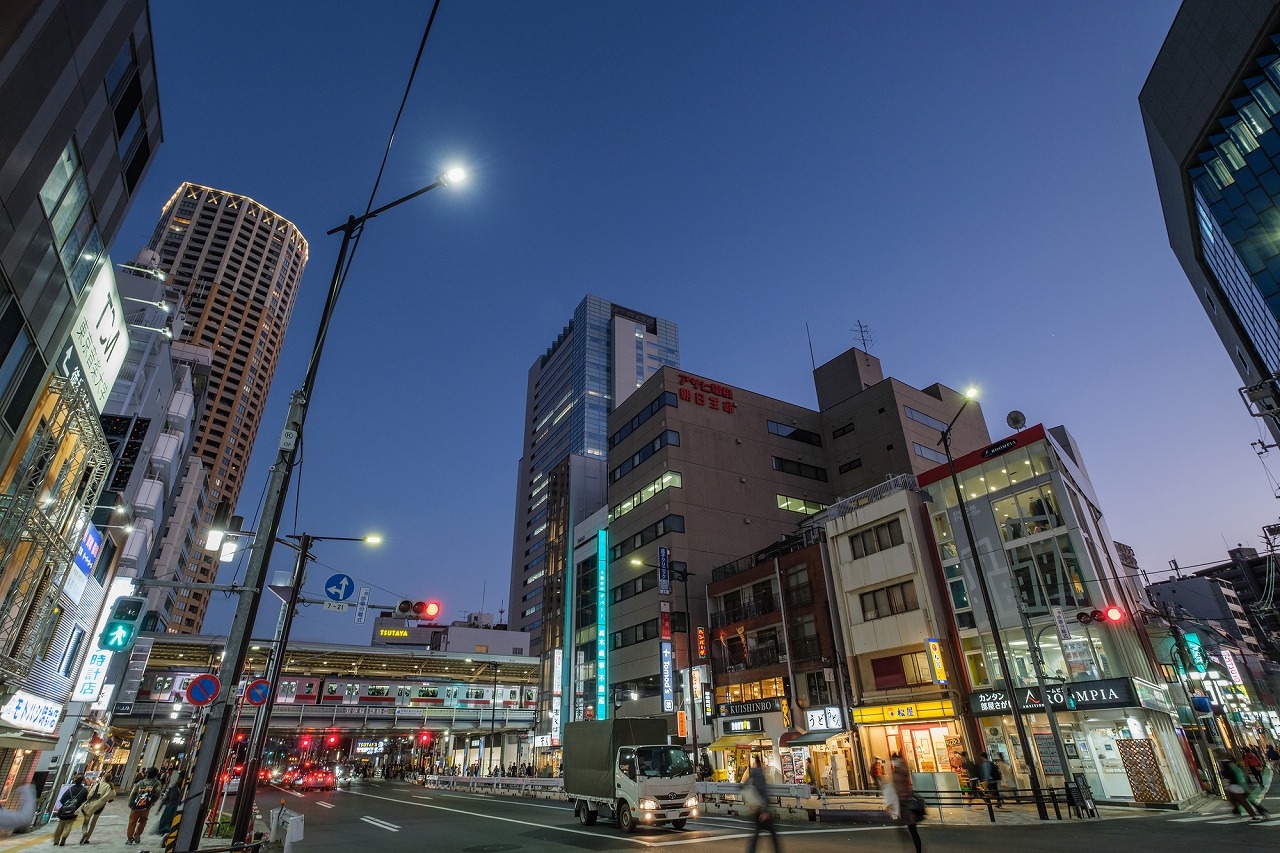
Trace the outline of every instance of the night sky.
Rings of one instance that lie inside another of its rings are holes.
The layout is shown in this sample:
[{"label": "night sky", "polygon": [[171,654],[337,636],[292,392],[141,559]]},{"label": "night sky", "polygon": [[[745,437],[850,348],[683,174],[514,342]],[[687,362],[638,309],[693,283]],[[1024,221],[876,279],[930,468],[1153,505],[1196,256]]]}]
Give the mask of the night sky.
[{"label": "night sky", "polygon": [[[1006,434],[1005,413],[1021,409],[1029,423],[1066,424],[1079,441],[1115,538],[1133,545],[1148,572],[1224,559],[1227,545],[1252,544],[1278,511],[1266,464],[1280,473],[1280,450],[1259,461],[1249,444],[1261,434],[1237,397],[1238,377],[1168,247],[1136,97],[1178,7],[1174,0],[1062,4],[734,3],[442,3],[376,204],[408,194],[456,163],[469,167],[473,179],[406,204],[370,223],[335,318],[282,530],[348,537],[378,530],[386,544],[320,543],[307,591],[317,596],[332,568],[374,586],[374,601],[438,598],[448,618],[505,607],[526,374],[587,292],[679,323],[683,367],[706,378],[814,407],[806,323],[819,364],[855,343],[854,325],[867,323],[886,373],[915,386],[977,384],[993,437]],[[121,263],[148,241],[162,205],[184,179],[247,195],[295,222],[311,243],[311,256],[238,511],[255,518],[290,393],[300,385],[340,239],[324,233],[364,209],[430,8],[428,2],[152,3],[164,139],[112,254]],[[314,606],[301,610],[295,638],[368,643],[371,627]],[[214,606],[205,631],[225,632],[231,607]],[[275,599],[265,598],[259,633],[275,621]]]}]

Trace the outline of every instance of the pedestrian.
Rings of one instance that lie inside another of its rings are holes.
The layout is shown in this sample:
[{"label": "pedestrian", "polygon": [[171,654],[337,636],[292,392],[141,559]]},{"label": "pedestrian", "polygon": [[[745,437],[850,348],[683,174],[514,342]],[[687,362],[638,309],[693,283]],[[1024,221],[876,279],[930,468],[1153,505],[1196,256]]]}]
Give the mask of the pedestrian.
[{"label": "pedestrian", "polygon": [[810,796],[818,796],[818,788],[811,758],[806,758],[806,764],[804,774],[804,782],[809,786]]},{"label": "pedestrian", "polygon": [[27,785],[18,790],[19,806],[17,810],[0,809],[0,828],[12,831],[19,830],[24,831],[30,828],[34,819],[37,796],[35,786]]},{"label": "pedestrian", "polygon": [[87,799],[81,807],[80,812],[83,818],[81,844],[88,844],[99,817],[107,805],[115,799],[116,795],[115,788],[108,779],[106,773],[100,772],[88,790]]},{"label": "pedestrian", "polygon": [[1263,819],[1255,810],[1254,806],[1247,797],[1246,773],[1242,766],[1232,758],[1228,757],[1220,763],[1220,774],[1225,786],[1224,795],[1233,808],[1234,815],[1241,816],[1241,810],[1245,811],[1252,820],[1259,821]]},{"label": "pedestrian", "polygon": [[1262,783],[1262,776],[1261,772],[1263,761],[1256,748],[1251,746],[1245,746],[1243,752],[1243,762],[1250,775],[1252,776],[1260,787]]},{"label": "pedestrian", "polygon": [[130,812],[127,830],[127,844],[140,843],[150,810],[161,794],[159,774],[156,768],[152,767],[147,769],[144,775],[135,783],[130,792],[129,804]]},{"label": "pedestrian", "polygon": [[916,853],[921,852],[921,841],[918,831],[917,824],[923,816],[923,802],[915,794],[909,770],[900,753],[893,753],[890,760],[892,784],[886,786],[884,790],[885,807],[894,821],[898,822],[906,828],[912,840]]},{"label": "pedestrian", "polygon": [[707,751],[703,749],[699,764],[699,781],[709,781],[713,775],[713,769]]},{"label": "pedestrian", "polygon": [[1272,764],[1274,769],[1280,769],[1280,767],[1275,766],[1280,762],[1280,751],[1277,751],[1273,744],[1268,743],[1266,747],[1265,754],[1266,760]]},{"label": "pedestrian", "polygon": [[752,812],[754,831],[749,840],[746,853],[754,853],[761,830],[769,832],[775,853],[782,853],[773,815],[768,807],[768,792],[767,783],[759,757],[753,756],[747,777],[742,787],[743,797]]},{"label": "pedestrian", "polygon": [[877,756],[873,756],[873,762],[871,767],[870,774],[873,786],[876,790],[881,790],[886,783],[886,774],[884,765],[882,759]]},{"label": "pedestrian", "polygon": [[968,788],[968,797],[971,803],[983,794],[983,787],[981,783],[981,772],[977,763],[963,750],[959,750],[958,755],[960,759],[960,767],[963,772]]},{"label": "pedestrian", "polygon": [[181,802],[181,785],[175,780],[173,784],[167,787],[161,802],[162,810],[155,830],[155,834],[163,836],[167,834],[172,827],[174,817]]},{"label": "pedestrian", "polygon": [[52,837],[52,844],[59,846],[65,846],[66,839],[69,834],[77,816],[80,806],[87,800],[88,790],[84,784],[84,774],[75,774],[70,784],[59,799],[56,814],[58,821]]},{"label": "pedestrian", "polygon": [[989,798],[996,798],[997,808],[1003,808],[1003,797],[1000,787],[1002,774],[997,764],[989,756],[987,752],[981,753],[982,763],[980,767],[980,775],[984,791],[984,797]]}]

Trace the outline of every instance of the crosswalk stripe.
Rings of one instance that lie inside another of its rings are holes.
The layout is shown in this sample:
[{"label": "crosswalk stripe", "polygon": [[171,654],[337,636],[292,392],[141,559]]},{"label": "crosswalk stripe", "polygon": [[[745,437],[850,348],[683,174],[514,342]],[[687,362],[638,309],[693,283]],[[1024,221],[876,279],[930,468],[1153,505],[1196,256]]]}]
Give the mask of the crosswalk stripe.
[{"label": "crosswalk stripe", "polygon": [[1212,815],[1205,815],[1172,819],[1168,822],[1196,822],[1220,819],[1224,816],[1220,814],[1214,814]]},{"label": "crosswalk stripe", "polygon": [[333,804],[321,801],[318,801],[316,804],[322,807],[330,809],[335,808]]}]

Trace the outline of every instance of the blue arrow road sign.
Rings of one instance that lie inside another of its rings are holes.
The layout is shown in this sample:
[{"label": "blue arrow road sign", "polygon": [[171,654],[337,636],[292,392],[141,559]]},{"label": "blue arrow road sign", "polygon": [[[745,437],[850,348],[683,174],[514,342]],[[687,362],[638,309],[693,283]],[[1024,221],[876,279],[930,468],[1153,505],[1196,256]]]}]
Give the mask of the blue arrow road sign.
[{"label": "blue arrow road sign", "polygon": [[336,574],[329,578],[325,585],[326,596],[332,601],[341,602],[350,598],[354,592],[355,588],[353,579],[345,574]]}]

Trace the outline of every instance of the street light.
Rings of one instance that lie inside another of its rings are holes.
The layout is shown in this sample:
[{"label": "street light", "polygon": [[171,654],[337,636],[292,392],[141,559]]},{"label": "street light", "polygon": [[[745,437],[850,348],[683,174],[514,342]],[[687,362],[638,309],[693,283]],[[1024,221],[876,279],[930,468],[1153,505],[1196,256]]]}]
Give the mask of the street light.
[{"label": "street light", "polygon": [[[382,541],[380,536],[351,537],[315,536],[305,533],[298,535],[291,535],[276,542],[296,551],[298,555],[286,599],[282,599],[281,609],[271,650],[268,655],[263,677],[268,683],[267,699],[257,710],[247,745],[245,767],[242,777],[242,790],[254,790],[244,785],[255,785],[284,662],[294,614],[305,578],[306,565],[313,558],[309,550],[313,543],[321,541],[350,541],[371,543]],[[242,794],[237,800],[232,819],[234,831],[233,838],[245,838],[252,824],[252,808],[255,797]],[[251,535],[238,532],[225,532],[228,540],[224,547],[234,547],[237,535]]]},{"label": "street light", "polygon": [[[327,233],[341,232],[343,236],[302,387],[292,395],[284,427],[280,434],[257,524],[263,535],[255,540],[219,673],[221,684],[235,685],[245,661],[273,547],[278,533],[291,477],[297,462],[298,450],[328,331],[345,279],[348,254],[352,241],[369,220],[397,206],[464,177],[465,173],[452,168],[426,187],[359,216],[349,216],[346,222]],[[225,751],[227,734],[234,704],[221,694],[210,706],[193,773],[182,800],[182,815],[173,849],[188,851],[198,849],[200,832],[210,804],[206,795],[216,787],[217,757]]]},{"label": "street light", "polygon": [[[697,706],[697,700],[693,693],[692,681],[694,665],[693,652],[693,621],[689,602],[688,579],[693,573],[686,570],[672,567],[668,558],[668,571],[676,576],[683,586],[684,592],[687,664],[688,669],[687,684],[689,699],[687,724],[691,737],[693,752],[693,763],[697,763],[699,746],[695,710]],[[650,566],[637,558],[632,558],[629,564],[639,567],[661,568],[657,566]]]},{"label": "street light", "polygon": [[[978,390],[971,386],[964,394],[965,399],[947,427],[942,431],[938,444],[943,446],[949,469],[951,480],[957,497],[958,507],[985,611],[991,627],[995,650],[1014,722],[1021,742],[1024,762],[1027,766],[1032,791],[1040,819],[1048,820],[1047,809],[1043,801],[1029,738],[1019,709],[1012,678],[985,574],[979,558],[979,554],[951,451],[951,434],[955,424],[970,402],[977,398]],[[1063,766],[1064,775],[1068,769]]]}]

